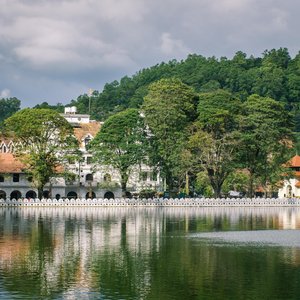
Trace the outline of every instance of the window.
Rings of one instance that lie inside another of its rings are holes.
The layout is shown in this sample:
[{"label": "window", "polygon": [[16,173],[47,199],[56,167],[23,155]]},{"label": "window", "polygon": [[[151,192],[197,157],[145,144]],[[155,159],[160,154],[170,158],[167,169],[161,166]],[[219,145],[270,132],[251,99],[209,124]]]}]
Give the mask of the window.
[{"label": "window", "polygon": [[87,147],[87,146],[91,140],[91,138],[89,136],[85,138],[84,141],[85,147]]},{"label": "window", "polygon": [[13,174],[13,182],[19,182],[20,178],[19,179],[19,174]]},{"label": "window", "polygon": [[0,175],[0,182],[4,182],[4,176]]},{"label": "window", "polygon": [[106,182],[110,182],[111,180],[111,175],[107,173],[106,175],[105,173],[103,180]]},{"label": "window", "polygon": [[93,174],[87,174],[86,177],[86,181],[93,181]]},{"label": "window", "polygon": [[92,164],[92,157],[89,157],[89,155],[86,159],[86,163],[89,165],[90,164]]}]

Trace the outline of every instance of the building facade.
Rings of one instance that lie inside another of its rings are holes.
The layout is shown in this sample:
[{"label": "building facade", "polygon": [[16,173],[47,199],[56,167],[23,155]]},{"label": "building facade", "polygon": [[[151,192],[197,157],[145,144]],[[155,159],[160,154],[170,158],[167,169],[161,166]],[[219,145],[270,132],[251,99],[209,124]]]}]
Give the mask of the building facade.
[{"label": "building facade", "polygon": [[[121,197],[122,193],[120,185],[120,175],[118,171],[109,166],[102,166],[94,163],[91,153],[87,150],[87,146],[101,128],[102,123],[96,121],[90,120],[90,116],[85,114],[77,114],[75,107],[65,108],[65,113],[61,115],[74,127],[74,134],[79,142],[79,148],[82,154],[82,158],[80,162],[71,162],[66,166],[67,170],[75,175],[73,180],[67,180],[61,177],[52,178],[50,182],[45,186],[44,193],[44,197],[58,198],[113,198]],[[37,194],[37,190],[33,188],[31,183],[24,170],[24,166],[13,155],[14,149],[14,145],[13,141],[2,139],[0,142],[0,198],[16,198],[36,198]],[[128,197],[139,194],[137,193],[144,189],[153,189],[159,191],[162,189],[162,183],[158,174],[153,171],[149,166],[145,165],[133,167],[127,186],[128,192]]]},{"label": "building facade", "polygon": [[290,178],[283,181],[283,183],[282,187],[278,191],[278,196],[279,198],[283,198],[300,197],[300,156],[296,154],[288,163],[288,165],[291,170],[291,174]]}]

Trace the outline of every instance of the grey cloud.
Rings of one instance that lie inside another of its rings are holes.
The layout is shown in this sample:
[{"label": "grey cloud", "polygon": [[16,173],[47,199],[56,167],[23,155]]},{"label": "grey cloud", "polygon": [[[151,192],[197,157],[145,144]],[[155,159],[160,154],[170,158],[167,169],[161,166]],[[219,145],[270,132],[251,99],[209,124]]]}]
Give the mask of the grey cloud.
[{"label": "grey cloud", "polygon": [[0,92],[6,89],[11,91],[11,96],[17,96],[23,101],[24,106],[34,105],[43,99],[51,103],[66,102],[91,88],[100,90],[105,83],[123,76],[133,74],[141,68],[172,59],[183,59],[190,53],[197,53],[207,56],[231,56],[240,49],[248,54],[260,55],[265,49],[288,47],[293,55],[299,50],[299,40],[298,35],[300,3],[296,0],[260,0],[152,0],[47,0],[42,1],[32,0],[0,0],[0,66],[2,71],[0,75]]}]

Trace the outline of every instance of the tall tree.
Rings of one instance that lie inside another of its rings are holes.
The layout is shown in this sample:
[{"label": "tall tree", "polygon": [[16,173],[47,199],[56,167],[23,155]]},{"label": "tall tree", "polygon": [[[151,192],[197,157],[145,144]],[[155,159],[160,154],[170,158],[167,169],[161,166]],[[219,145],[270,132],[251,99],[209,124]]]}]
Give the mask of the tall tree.
[{"label": "tall tree", "polygon": [[241,102],[226,91],[219,90],[211,93],[200,94],[198,109],[199,116],[197,122],[193,125],[191,135],[189,139],[188,148],[192,154],[192,159],[191,163],[195,172],[205,172],[216,197],[220,197],[223,183],[229,174],[233,171],[236,166],[236,155],[238,147],[238,112],[241,105]]},{"label": "tall tree", "polygon": [[256,95],[252,95],[243,103],[240,127],[240,136],[241,144],[239,150],[241,165],[249,171],[249,184],[248,193],[251,198],[254,194],[254,180],[259,181],[262,186],[266,189],[267,185],[275,182],[279,180],[280,170],[282,166],[288,159],[293,141],[293,117],[284,108],[283,104],[272,99],[263,97]]},{"label": "tall tree", "polygon": [[174,173],[179,161],[184,144],[187,140],[187,127],[196,117],[196,112],[197,96],[194,90],[177,79],[172,78],[170,79],[162,79],[150,85],[148,94],[144,99],[144,105],[141,107],[145,115],[145,121],[150,131],[153,152],[151,156],[153,164],[157,164],[160,168],[161,174],[165,177],[169,190],[172,190],[174,186]]},{"label": "tall tree", "polygon": [[67,163],[67,158],[71,156],[77,149],[77,141],[73,134],[73,128],[60,114],[53,110],[47,109],[31,109],[27,108],[16,113],[5,121],[6,129],[11,133],[16,145],[15,155],[26,165],[26,172],[32,179],[33,185],[38,189],[38,197],[41,198],[45,184],[49,182],[50,178],[56,176],[59,167]]},{"label": "tall tree", "polygon": [[127,184],[132,168],[144,160],[146,153],[146,146],[147,142],[145,129],[143,119],[137,109],[127,109],[108,118],[96,136],[89,145],[91,151],[94,155],[94,160],[101,164],[114,167],[119,171],[121,178],[122,194],[125,198],[127,189]]}]

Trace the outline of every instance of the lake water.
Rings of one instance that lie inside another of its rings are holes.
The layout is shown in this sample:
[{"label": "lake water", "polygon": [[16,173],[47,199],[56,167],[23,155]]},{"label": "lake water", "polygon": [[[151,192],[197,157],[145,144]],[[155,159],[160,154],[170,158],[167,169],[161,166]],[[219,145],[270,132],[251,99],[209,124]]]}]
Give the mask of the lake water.
[{"label": "lake water", "polygon": [[196,208],[170,207],[166,208],[78,207],[61,208],[49,207],[26,207],[22,208],[0,208],[0,299],[176,299],[300,299],[300,208]]}]

